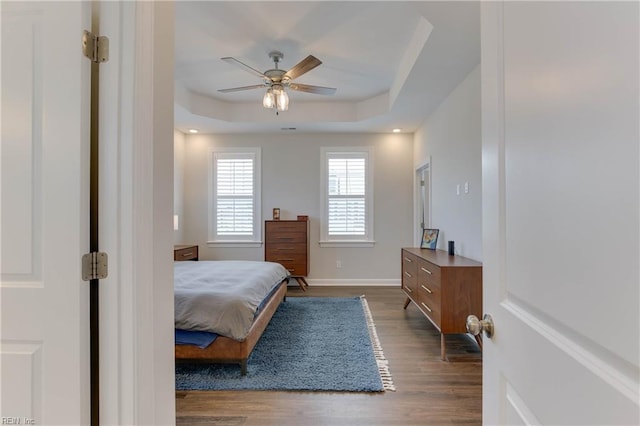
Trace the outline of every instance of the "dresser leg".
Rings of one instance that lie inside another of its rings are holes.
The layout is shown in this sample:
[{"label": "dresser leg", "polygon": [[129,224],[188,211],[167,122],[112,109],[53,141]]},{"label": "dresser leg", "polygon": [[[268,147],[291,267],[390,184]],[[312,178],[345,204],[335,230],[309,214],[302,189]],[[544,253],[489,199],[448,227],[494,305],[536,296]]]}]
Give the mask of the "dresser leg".
[{"label": "dresser leg", "polygon": [[446,355],[446,349],[445,334],[443,333],[441,333],[441,358],[444,362],[445,361],[447,360]]},{"label": "dresser leg", "polygon": [[412,300],[408,297],[407,297],[403,307],[403,309],[406,309],[409,304],[411,301]]},{"label": "dresser leg", "polygon": [[303,291],[306,291],[305,286],[308,286],[308,284],[304,278],[305,277],[294,277],[298,283],[300,287]]}]

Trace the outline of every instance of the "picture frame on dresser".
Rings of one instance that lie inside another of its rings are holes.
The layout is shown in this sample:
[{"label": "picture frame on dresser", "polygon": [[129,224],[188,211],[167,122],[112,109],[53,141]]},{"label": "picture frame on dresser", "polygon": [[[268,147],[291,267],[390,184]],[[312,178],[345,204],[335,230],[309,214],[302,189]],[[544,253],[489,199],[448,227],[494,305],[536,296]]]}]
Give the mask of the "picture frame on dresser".
[{"label": "picture frame on dresser", "polygon": [[437,242],[439,234],[439,229],[435,229],[425,228],[422,233],[421,248],[435,250],[437,246]]}]

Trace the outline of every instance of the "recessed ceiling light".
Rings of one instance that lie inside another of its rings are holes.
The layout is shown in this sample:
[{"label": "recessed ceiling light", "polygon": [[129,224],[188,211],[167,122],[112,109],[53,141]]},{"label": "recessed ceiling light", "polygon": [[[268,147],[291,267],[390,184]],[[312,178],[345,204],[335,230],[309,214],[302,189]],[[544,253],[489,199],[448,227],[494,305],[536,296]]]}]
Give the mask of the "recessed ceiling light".
[{"label": "recessed ceiling light", "polygon": [[394,133],[400,133],[402,129],[398,128],[395,128],[391,131]]},{"label": "recessed ceiling light", "polygon": [[189,133],[195,134],[199,132],[197,129],[189,129]]}]

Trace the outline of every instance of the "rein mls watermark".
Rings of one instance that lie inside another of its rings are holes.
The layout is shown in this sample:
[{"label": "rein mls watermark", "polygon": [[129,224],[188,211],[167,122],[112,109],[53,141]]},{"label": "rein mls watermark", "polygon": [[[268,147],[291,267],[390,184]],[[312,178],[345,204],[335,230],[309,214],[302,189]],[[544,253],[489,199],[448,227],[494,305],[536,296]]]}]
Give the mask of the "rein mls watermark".
[{"label": "rein mls watermark", "polygon": [[2,416],[4,417],[0,417],[0,425],[34,425],[36,424],[35,419],[24,417],[6,417]]}]

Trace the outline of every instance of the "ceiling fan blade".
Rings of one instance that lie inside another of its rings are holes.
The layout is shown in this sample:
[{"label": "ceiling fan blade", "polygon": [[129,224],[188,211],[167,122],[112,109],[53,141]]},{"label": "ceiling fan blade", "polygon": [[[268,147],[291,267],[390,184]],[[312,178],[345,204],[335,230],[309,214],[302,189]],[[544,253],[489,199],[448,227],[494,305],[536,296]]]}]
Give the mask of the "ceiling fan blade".
[{"label": "ceiling fan blade", "polygon": [[332,95],[336,92],[337,88],[333,88],[318,86],[308,85],[304,84],[292,83],[288,87],[294,90],[308,93],[326,95]]},{"label": "ceiling fan blade", "polygon": [[218,91],[223,93],[227,93],[241,91],[267,87],[263,84],[259,84],[257,85],[245,86],[233,88],[223,89],[219,89]]},{"label": "ceiling fan blade", "polygon": [[262,72],[257,70],[246,64],[232,57],[223,57],[221,59],[230,64],[238,66],[248,72],[262,78],[266,78],[266,77]]},{"label": "ceiling fan blade", "polygon": [[288,78],[292,80],[304,74],[318,66],[323,63],[318,59],[311,55],[309,55],[289,70],[283,75],[283,78]]}]

